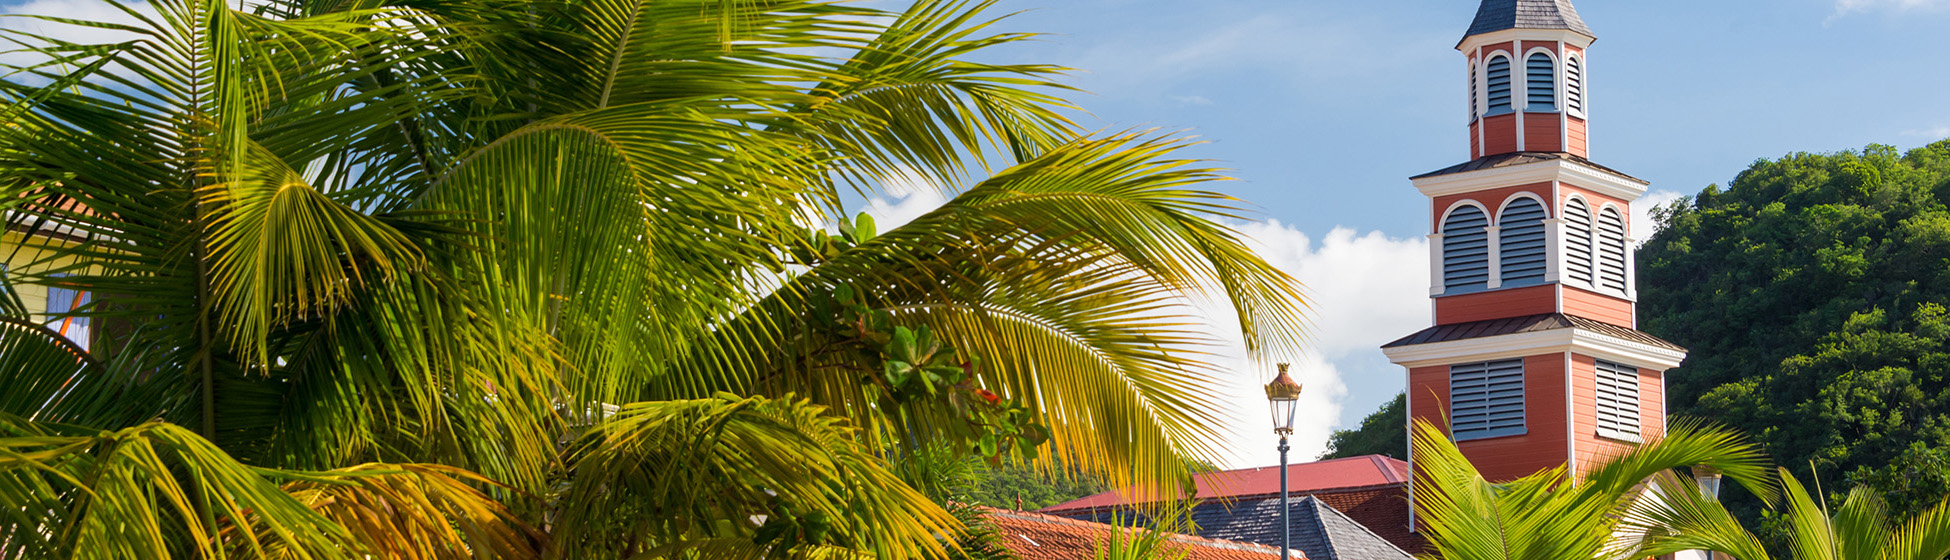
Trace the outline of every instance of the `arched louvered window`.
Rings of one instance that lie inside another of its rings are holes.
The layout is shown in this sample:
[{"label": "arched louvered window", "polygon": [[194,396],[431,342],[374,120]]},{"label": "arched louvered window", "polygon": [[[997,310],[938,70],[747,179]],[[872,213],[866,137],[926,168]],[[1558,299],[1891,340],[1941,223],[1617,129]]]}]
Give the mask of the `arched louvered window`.
[{"label": "arched louvered window", "polygon": [[1626,290],[1626,223],[1616,207],[1606,207],[1599,213],[1597,221],[1597,261],[1598,283],[1601,288],[1622,293]]},{"label": "arched louvered window", "polygon": [[1529,56],[1526,65],[1528,111],[1556,111],[1556,78],[1554,60],[1547,54],[1539,52]]},{"label": "arched louvered window", "polygon": [[1635,367],[1597,359],[1596,369],[1597,435],[1618,439],[1637,440],[1641,437],[1639,382],[1639,370]]},{"label": "arched louvered window", "polygon": [[1521,197],[1512,201],[1502,212],[1497,221],[1499,228],[1499,261],[1501,287],[1529,285],[1541,283],[1545,280],[1547,263],[1545,229],[1546,209],[1536,198]]},{"label": "arched louvered window", "polygon": [[1469,118],[1471,122],[1475,121],[1479,113],[1478,104],[1479,100],[1478,95],[1478,87],[1477,65],[1472,61],[1469,66],[1468,88]]},{"label": "arched louvered window", "polygon": [[1587,286],[1592,285],[1594,277],[1594,243],[1593,218],[1585,201],[1580,198],[1572,198],[1567,201],[1563,214],[1565,236],[1565,275],[1574,282]]},{"label": "arched louvered window", "polygon": [[1581,114],[1584,110],[1582,64],[1580,57],[1572,56],[1566,58],[1565,93],[1565,103],[1568,110]]},{"label": "arched louvered window", "polygon": [[1451,365],[1450,376],[1451,429],[1454,440],[1463,440],[1525,434],[1524,389],[1524,365],[1522,359],[1506,359],[1488,362]]},{"label": "arched louvered window", "polygon": [[1491,58],[1486,66],[1487,100],[1486,115],[1495,115],[1512,111],[1510,59],[1505,56],[1499,55]]},{"label": "arched louvered window", "polygon": [[1487,285],[1489,268],[1488,255],[1487,214],[1475,205],[1464,205],[1455,209],[1445,220],[1442,228],[1443,272],[1444,291],[1452,293],[1484,289]]}]

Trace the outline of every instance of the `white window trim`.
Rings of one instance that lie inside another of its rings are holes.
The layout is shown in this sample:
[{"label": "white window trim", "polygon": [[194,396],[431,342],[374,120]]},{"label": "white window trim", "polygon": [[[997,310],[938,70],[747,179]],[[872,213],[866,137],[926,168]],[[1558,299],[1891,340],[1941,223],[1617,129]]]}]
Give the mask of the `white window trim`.
[{"label": "white window trim", "polygon": [[[1568,95],[1562,96],[1566,102],[1563,103],[1565,114],[1584,119],[1588,122],[1587,111],[1589,94],[1588,71],[1588,64],[1583,55],[1575,52],[1567,52],[1562,74],[1568,78],[1569,74],[1571,61],[1576,61],[1580,86],[1579,91],[1579,102],[1576,108],[1571,107],[1568,101]],[[1568,90],[1568,79],[1560,85],[1560,90]]]},{"label": "white window trim", "polygon": [[[1519,199],[1527,198],[1536,202],[1543,210],[1544,214],[1545,242],[1546,269],[1544,283],[1550,282],[1551,271],[1550,230],[1553,217],[1550,204],[1542,197],[1527,191],[1519,191],[1506,198],[1502,203],[1494,217],[1491,256],[1492,260],[1491,289],[1502,288],[1501,275],[1502,264],[1501,251],[1501,229],[1508,210]],[[1540,284],[1527,284],[1519,287],[1535,286]]]},{"label": "white window trim", "polygon": [[[1605,201],[1602,206],[1593,209],[1592,217],[1593,241],[1593,282],[1591,289],[1598,293],[1618,296],[1630,300],[1635,300],[1635,281],[1633,277],[1635,252],[1630,234],[1631,229],[1629,208],[1611,201]],[[1607,210],[1617,211],[1623,231],[1620,241],[1623,245],[1623,289],[1613,289],[1603,284],[1602,279],[1603,264],[1598,258],[1602,253],[1602,242],[1604,238],[1604,229],[1601,224],[1601,218]]]},{"label": "white window trim", "polygon": [[[1560,58],[1550,47],[1534,47],[1524,53],[1523,61],[1524,91],[1523,101],[1524,112],[1541,113],[1562,113],[1564,108],[1562,91],[1564,86],[1564,72]],[[1551,61],[1551,74],[1553,82],[1553,108],[1549,110],[1540,110],[1531,108],[1529,97],[1529,61],[1534,55],[1539,53],[1544,54]]]}]

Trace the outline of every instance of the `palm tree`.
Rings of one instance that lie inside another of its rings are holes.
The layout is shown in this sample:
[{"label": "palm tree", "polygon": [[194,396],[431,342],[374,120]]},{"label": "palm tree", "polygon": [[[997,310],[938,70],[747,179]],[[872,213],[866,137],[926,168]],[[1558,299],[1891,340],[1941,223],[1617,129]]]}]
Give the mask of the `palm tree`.
[{"label": "palm tree", "polygon": [[[1825,499],[1817,499],[1785,469],[1778,470],[1785,487],[1785,541],[1792,558],[1814,560],[1941,560],[1950,556],[1950,500],[1946,500],[1901,524],[1890,518],[1885,499],[1871,488],[1864,486],[1851,490],[1839,508],[1830,511]],[[1741,560],[1768,560],[1774,558],[1754,535],[1745,530],[1720,502],[1695,492],[1672,491],[1674,498],[1646,506],[1630,517],[1644,535],[1641,547],[1651,555],[1682,550],[1706,550],[1725,554]]]},{"label": "palm tree", "polygon": [[[106,4],[126,14],[117,23],[43,19],[120,37],[101,45],[8,31],[35,61],[8,66],[0,131],[0,198],[14,243],[0,315],[0,558],[721,557],[744,555],[939,557],[955,521],[889,471],[888,458],[937,440],[995,459],[1066,464],[1120,483],[1173,484],[1216,451],[1214,335],[1186,314],[1186,300],[1225,301],[1254,355],[1293,350],[1304,306],[1295,282],[1254,254],[1219,219],[1235,214],[1236,201],[1198,187],[1219,174],[1173,155],[1186,141],[1150,133],[1085,134],[1066,118],[1055,66],[978,63],[986,50],[1027,36],[988,33],[987,2],[922,0],[899,12],[813,0],[447,0],[160,1]],[[885,233],[849,215],[845,201],[916,181],[955,195],[946,206]],[[85,305],[43,313],[20,295],[47,286],[95,295]],[[43,324],[49,319],[90,321],[97,331],[79,345]]]},{"label": "palm tree", "polygon": [[[1764,496],[1769,489],[1763,459],[1756,446],[1728,430],[1675,421],[1666,433],[1576,475],[1562,466],[1509,482],[1495,483],[1485,480],[1441,429],[1419,418],[1414,425],[1413,446],[1416,471],[1413,492],[1419,526],[1434,551],[1425,557],[1452,560],[1559,560],[1571,558],[1644,558],[1677,550],[1634,550],[1633,530],[1645,530],[1633,513],[1660,501],[1664,494],[1650,491],[1655,480],[1677,481],[1673,469],[1690,466],[1712,467]],[[1673,485],[1658,486],[1670,492]]]}]

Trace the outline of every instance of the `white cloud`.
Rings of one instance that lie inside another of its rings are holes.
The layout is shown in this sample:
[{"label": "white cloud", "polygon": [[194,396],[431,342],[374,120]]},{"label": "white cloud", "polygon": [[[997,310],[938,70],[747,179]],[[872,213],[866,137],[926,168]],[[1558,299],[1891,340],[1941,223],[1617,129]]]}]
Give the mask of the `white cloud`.
[{"label": "white cloud", "polygon": [[[1384,375],[1353,376],[1369,369],[1359,365],[1381,359],[1379,345],[1428,326],[1428,252],[1426,240],[1391,238],[1375,230],[1364,234],[1339,226],[1318,240],[1289,225],[1270,221],[1236,225],[1267,260],[1306,284],[1312,306],[1312,351],[1303,356],[1282,357],[1292,363],[1291,374],[1305,386],[1291,443],[1291,462],[1305,462],[1320,454],[1340,420],[1351,390],[1378,395],[1399,390],[1402,378],[1398,370]],[[1246,364],[1243,349],[1235,339],[1224,364],[1242,373],[1227,384],[1225,398],[1232,420],[1224,432],[1229,434],[1230,467],[1239,468],[1276,464],[1276,437],[1272,434],[1261,386],[1272,377],[1272,364]]]},{"label": "white cloud", "polygon": [[1908,12],[1918,10],[1934,10],[1950,8],[1950,0],[1835,0],[1835,10],[1823,23],[1827,25],[1849,14],[1858,12],[1881,11]]},{"label": "white cloud", "polygon": [[1652,211],[1684,196],[1678,192],[1670,191],[1654,191],[1646,194],[1632,203],[1633,214],[1630,225],[1630,237],[1642,243],[1650,238],[1657,230],[1659,226],[1651,215]]},{"label": "white cloud", "polygon": [[[144,26],[116,3],[148,16],[153,16],[156,12],[153,6],[143,2],[114,2],[107,0],[33,0],[8,6],[3,10],[12,17],[0,18],[0,28],[81,44],[103,44],[124,41],[136,38],[134,34],[122,31],[73,25],[20,16],[26,15],[49,16],[78,20]],[[4,63],[16,64],[35,60],[35,55],[15,53],[5,55]],[[9,49],[18,47],[9,43]]]},{"label": "white cloud", "polygon": [[932,184],[917,174],[909,172],[883,184],[883,191],[888,197],[874,197],[869,200],[867,213],[873,216],[877,229],[883,232],[893,229],[940,207],[948,201],[942,189]]},{"label": "white cloud", "polygon": [[1168,95],[1167,98],[1181,106],[1208,106],[1213,105],[1213,101],[1201,95],[1191,95],[1187,96],[1175,95]]},{"label": "white cloud", "polygon": [[1943,139],[1950,138],[1950,125],[1944,125],[1931,128],[1919,129],[1904,131],[1902,134],[1915,137],[1919,137],[1932,142]]}]

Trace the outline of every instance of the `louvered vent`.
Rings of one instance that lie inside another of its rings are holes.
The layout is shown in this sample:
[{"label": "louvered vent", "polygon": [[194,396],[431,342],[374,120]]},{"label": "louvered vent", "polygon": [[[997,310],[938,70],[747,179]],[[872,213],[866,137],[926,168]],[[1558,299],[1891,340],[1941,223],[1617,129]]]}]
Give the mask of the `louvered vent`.
[{"label": "louvered vent", "polygon": [[1482,289],[1487,286],[1489,267],[1488,256],[1487,215],[1476,206],[1466,205],[1453,211],[1445,221],[1442,230],[1444,292],[1456,292]]},{"label": "louvered vent", "polygon": [[1581,59],[1577,57],[1568,57],[1566,63],[1566,81],[1565,86],[1566,106],[1573,112],[1580,113],[1584,111],[1582,92],[1583,88]]},{"label": "louvered vent", "polygon": [[1564,215],[1566,245],[1565,258],[1566,275],[1575,282],[1589,287],[1593,280],[1594,244],[1592,222],[1592,217],[1585,202],[1579,198],[1572,198],[1567,202]]},{"label": "louvered vent", "polygon": [[1605,208],[1597,217],[1597,268],[1599,284],[1602,288],[1622,293],[1626,290],[1626,229],[1624,220],[1616,208]]},{"label": "louvered vent", "polygon": [[1496,56],[1491,58],[1487,66],[1487,92],[1488,98],[1487,115],[1493,115],[1510,112],[1512,103],[1511,94],[1511,75],[1510,60],[1503,56]]},{"label": "louvered vent", "polygon": [[1521,359],[1507,359],[1488,362],[1452,365],[1450,375],[1451,424],[1454,438],[1459,441],[1463,440],[1514,435],[1525,433],[1523,363]]},{"label": "louvered vent", "polygon": [[1640,415],[1640,403],[1638,379],[1639,371],[1635,367],[1599,360],[1596,364],[1597,427],[1599,435],[1623,439],[1637,439],[1641,436]]},{"label": "louvered vent", "polygon": [[1478,112],[1478,93],[1479,88],[1478,83],[1477,69],[1476,65],[1472,62],[1469,68],[1468,88],[1469,118],[1472,122],[1477,118]]},{"label": "louvered vent", "polygon": [[1527,61],[1527,73],[1528,111],[1557,111],[1555,104],[1556,92],[1554,61],[1550,56],[1540,52],[1530,56]]},{"label": "louvered vent", "polygon": [[1505,208],[1498,220],[1499,228],[1499,259],[1501,287],[1506,287],[1539,284],[1545,280],[1547,263],[1545,226],[1546,212],[1544,206],[1534,198],[1517,198]]}]

